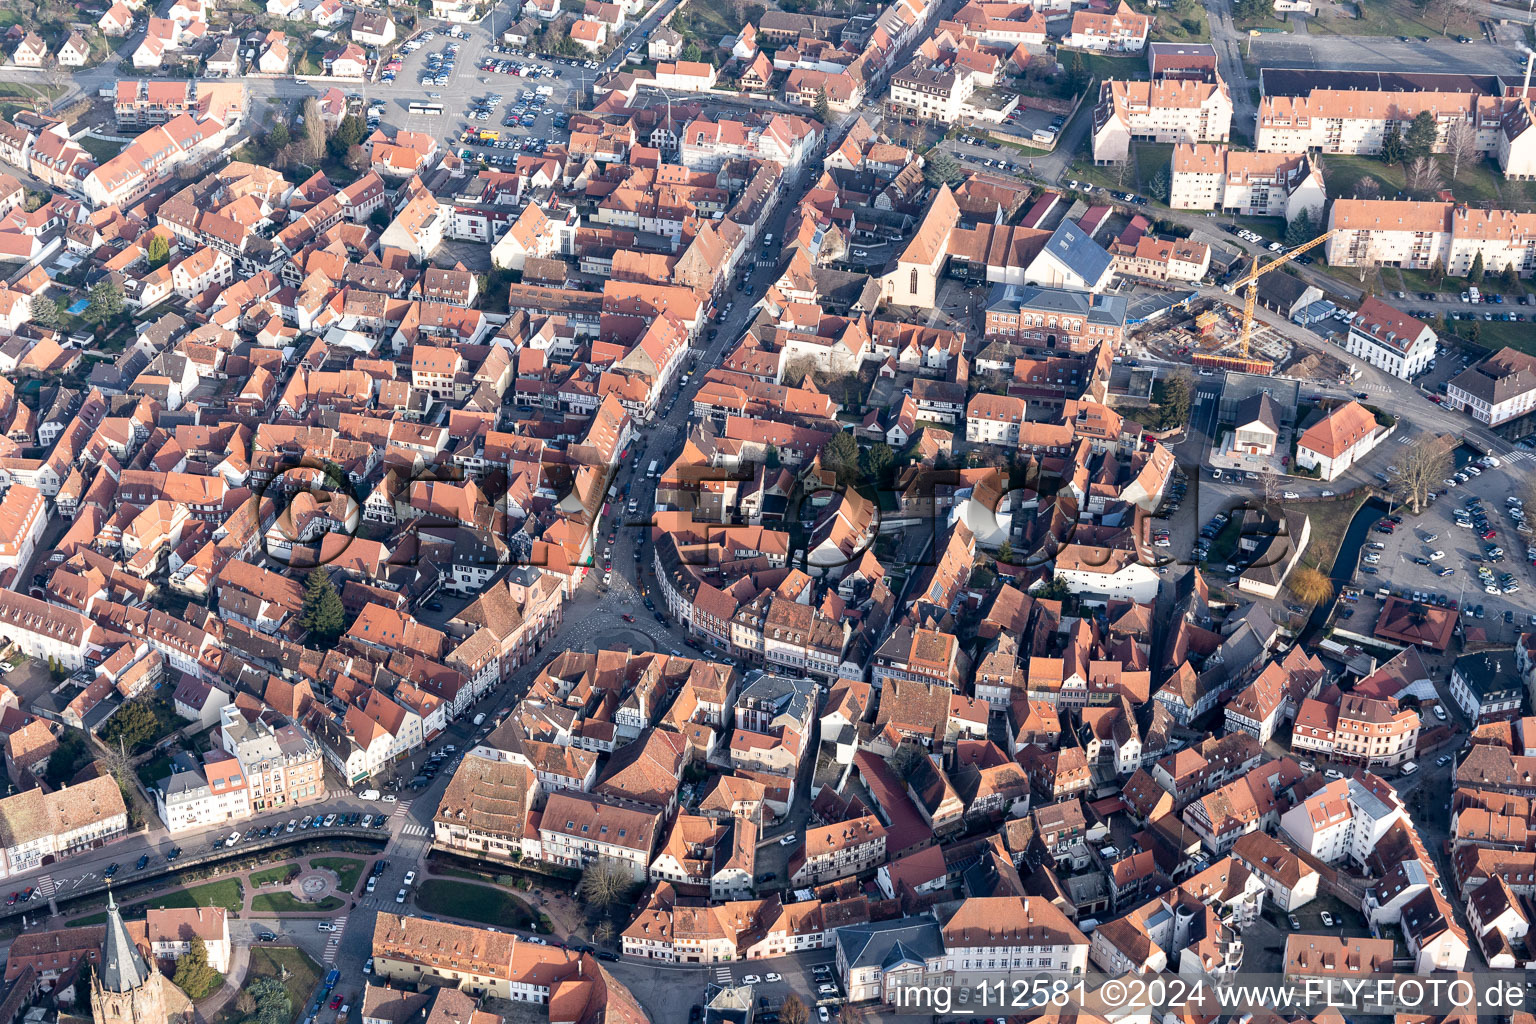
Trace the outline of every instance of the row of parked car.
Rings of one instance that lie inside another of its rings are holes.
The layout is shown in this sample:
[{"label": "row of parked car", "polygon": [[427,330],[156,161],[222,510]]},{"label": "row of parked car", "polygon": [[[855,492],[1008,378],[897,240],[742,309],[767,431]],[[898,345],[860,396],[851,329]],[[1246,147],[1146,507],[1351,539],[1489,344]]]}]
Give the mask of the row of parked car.
[{"label": "row of parked car", "polygon": [[236,829],[226,839],[214,841],[213,848],[231,847],[242,841],[252,841],[298,831],[338,826],[347,827],[359,825],[366,828],[383,828],[387,822],[387,816],[357,813],[331,813],[327,815],[306,815],[301,819],[290,819],[286,824],[280,823],[250,828],[243,834]]},{"label": "row of parked car", "polygon": [[429,755],[421,771],[410,781],[410,786],[415,789],[423,788],[431,783],[435,778],[448,756],[456,752],[457,747],[453,744],[447,744],[439,750]]}]

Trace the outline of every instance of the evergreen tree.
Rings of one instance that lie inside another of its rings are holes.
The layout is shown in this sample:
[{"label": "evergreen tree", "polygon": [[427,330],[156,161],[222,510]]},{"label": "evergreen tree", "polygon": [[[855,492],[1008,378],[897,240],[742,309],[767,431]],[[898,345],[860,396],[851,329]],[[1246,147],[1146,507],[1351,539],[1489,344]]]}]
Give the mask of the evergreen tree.
[{"label": "evergreen tree", "polygon": [[45,297],[39,297],[33,300],[30,310],[30,319],[39,326],[51,328],[59,326],[62,321],[63,311],[59,303]]},{"label": "evergreen tree", "polygon": [[842,430],[830,438],[822,450],[822,462],[846,481],[852,479],[858,470],[859,460],[859,452],[857,444],[852,434]]},{"label": "evergreen tree", "polygon": [[826,88],[821,88],[818,93],[813,105],[813,113],[816,119],[824,124],[830,124],[831,114],[829,100]]},{"label": "evergreen tree", "polygon": [[351,148],[360,145],[366,135],[366,122],[358,115],[350,114],[343,118],[337,129],[330,137],[327,144],[332,155],[338,159],[344,159]]},{"label": "evergreen tree", "polygon": [[164,265],[169,260],[169,244],[164,235],[157,233],[151,237],[146,253],[147,259],[151,268],[157,268]]},{"label": "evergreen tree", "polygon": [[204,998],[223,980],[209,963],[206,946],[201,938],[193,937],[189,951],[177,959],[173,982],[193,1000]]},{"label": "evergreen tree", "polygon": [[1476,254],[1473,262],[1466,276],[1466,280],[1471,285],[1481,285],[1485,277],[1485,266],[1482,252],[1479,250]]},{"label": "evergreen tree", "polygon": [[1433,289],[1438,289],[1444,281],[1445,273],[1445,268],[1443,262],[1437,257],[1432,263],[1427,273],[1427,278],[1429,286]]},{"label": "evergreen tree", "polygon": [[344,611],[339,597],[325,569],[315,568],[308,574],[300,622],[318,646],[324,647],[334,642],[344,630]]},{"label": "evergreen tree", "polygon": [[1304,209],[1287,225],[1283,241],[1286,247],[1294,247],[1312,239],[1315,233],[1314,222],[1309,210]]},{"label": "evergreen tree", "polygon": [[131,751],[154,740],[159,730],[159,723],[150,699],[146,697],[138,697],[126,701],[99,731],[102,739],[114,745],[120,742]]},{"label": "evergreen tree", "polygon": [[1086,82],[1086,70],[1082,54],[1076,50],[1069,50],[1063,62],[1063,65],[1067,81],[1074,92]]},{"label": "evergreen tree", "polygon": [[960,175],[960,167],[956,159],[948,151],[935,149],[926,157],[923,172],[926,182],[935,187],[955,180]]},{"label": "evergreen tree", "polygon": [[1416,116],[1404,136],[1404,142],[1407,158],[1412,159],[1428,156],[1433,150],[1439,139],[1439,129],[1436,117],[1430,110],[1421,110]]},{"label": "evergreen tree", "polygon": [[1512,262],[1507,262],[1501,274],[1500,283],[1502,290],[1509,293],[1517,293],[1520,289],[1520,283],[1518,274]]},{"label": "evergreen tree", "polygon": [[1392,125],[1384,134],[1381,149],[1381,157],[1384,162],[1391,164],[1402,163],[1406,157],[1407,152],[1403,137],[1396,127]]},{"label": "evergreen tree", "polygon": [[103,278],[89,291],[89,302],[86,312],[87,317],[99,323],[120,314],[126,306],[121,288],[108,279]]},{"label": "evergreen tree", "polygon": [[870,482],[883,485],[895,461],[895,452],[886,442],[876,442],[863,455],[864,468],[866,476]]}]

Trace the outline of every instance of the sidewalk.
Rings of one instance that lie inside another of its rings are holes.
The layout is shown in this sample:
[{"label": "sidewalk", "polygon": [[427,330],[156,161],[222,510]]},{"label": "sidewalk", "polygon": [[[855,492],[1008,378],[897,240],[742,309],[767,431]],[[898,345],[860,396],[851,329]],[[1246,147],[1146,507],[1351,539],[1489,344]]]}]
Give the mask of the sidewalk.
[{"label": "sidewalk", "polygon": [[218,990],[193,1005],[195,1019],[202,1024],[207,1024],[223,1010],[244,986],[245,977],[249,967],[250,949],[249,945],[233,945],[230,966],[224,977],[224,982]]}]

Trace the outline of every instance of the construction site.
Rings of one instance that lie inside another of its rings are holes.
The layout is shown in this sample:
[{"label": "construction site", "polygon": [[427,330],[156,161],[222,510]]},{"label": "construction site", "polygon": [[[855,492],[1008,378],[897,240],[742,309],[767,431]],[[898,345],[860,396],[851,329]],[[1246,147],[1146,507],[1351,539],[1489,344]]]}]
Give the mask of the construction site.
[{"label": "construction site", "polygon": [[1185,361],[1206,371],[1228,371],[1265,376],[1277,374],[1323,382],[1346,381],[1353,375],[1350,363],[1300,346],[1282,331],[1254,316],[1262,291],[1269,291],[1262,304],[1277,316],[1292,318],[1298,305],[1306,304],[1307,286],[1282,272],[1266,279],[1266,275],[1281,268],[1295,258],[1326,241],[1330,233],[1325,233],[1265,263],[1255,260],[1246,272],[1239,271],[1223,290],[1229,295],[1242,294],[1242,305],[1216,297],[1200,297],[1183,307],[1184,319],[1138,338],[1148,353],[1173,361]]}]

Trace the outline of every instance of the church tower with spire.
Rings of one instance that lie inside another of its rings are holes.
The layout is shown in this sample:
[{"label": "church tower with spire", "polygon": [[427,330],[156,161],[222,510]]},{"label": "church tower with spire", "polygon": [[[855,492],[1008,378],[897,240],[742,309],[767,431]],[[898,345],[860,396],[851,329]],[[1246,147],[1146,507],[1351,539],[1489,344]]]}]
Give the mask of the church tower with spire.
[{"label": "church tower with spire", "polygon": [[166,1024],[165,979],[152,960],[147,962],[129,936],[118,908],[109,889],[105,939],[99,964],[92,974],[90,993],[91,1014],[95,1024]]}]

